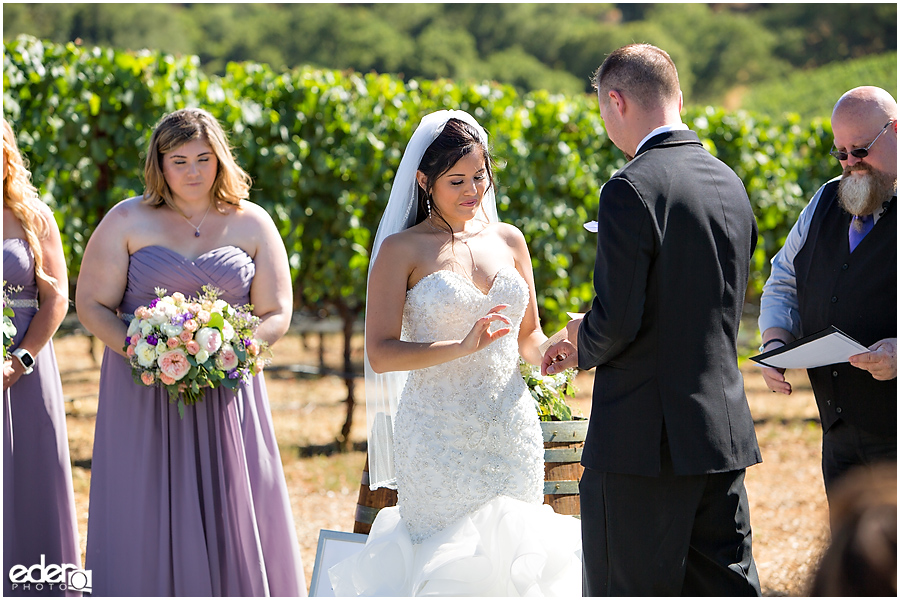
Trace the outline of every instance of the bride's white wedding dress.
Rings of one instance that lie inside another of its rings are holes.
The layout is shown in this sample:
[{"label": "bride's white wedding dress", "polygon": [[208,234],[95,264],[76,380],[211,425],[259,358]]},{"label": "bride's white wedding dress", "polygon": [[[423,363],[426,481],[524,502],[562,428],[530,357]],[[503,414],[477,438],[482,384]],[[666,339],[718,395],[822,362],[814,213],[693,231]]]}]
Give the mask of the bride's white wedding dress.
[{"label": "bride's white wedding dress", "polygon": [[529,300],[528,287],[515,268],[505,267],[498,272],[487,295],[463,275],[444,270],[429,274],[408,291],[404,310],[402,340],[422,342],[465,337],[477,319],[499,303],[510,305],[503,312],[514,326],[510,333],[470,356],[410,373],[399,403],[394,430],[394,457],[399,493],[398,506],[379,511],[364,550],[329,570],[336,595],[393,596],[439,595],[444,596],[581,596],[581,551],[580,522],[573,517],[558,515],[543,502],[543,440],[534,404],[518,368],[518,328]]}]

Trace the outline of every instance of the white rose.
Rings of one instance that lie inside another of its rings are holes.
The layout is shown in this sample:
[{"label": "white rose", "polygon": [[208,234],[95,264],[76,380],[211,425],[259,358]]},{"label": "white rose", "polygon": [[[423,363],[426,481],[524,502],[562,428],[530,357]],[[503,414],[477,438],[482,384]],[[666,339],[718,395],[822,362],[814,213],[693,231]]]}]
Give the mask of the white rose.
[{"label": "white rose", "polygon": [[222,344],[222,335],[218,329],[209,327],[204,327],[197,331],[194,338],[199,345],[201,349],[206,351],[211,354],[219,350]]},{"label": "white rose", "polygon": [[184,329],[183,325],[174,325],[170,322],[167,322],[160,325],[160,330],[168,337],[177,337],[181,334]]},{"label": "white rose", "polygon": [[222,336],[225,341],[229,341],[233,339],[235,332],[233,326],[227,321],[225,321],[222,330]]},{"label": "white rose", "polygon": [[139,331],[141,327],[141,323],[139,319],[133,318],[130,322],[127,331],[126,336],[130,338]]},{"label": "white rose", "polygon": [[139,364],[144,367],[151,367],[155,364],[158,354],[155,346],[149,344],[142,338],[137,344],[135,348],[135,354],[137,357]]},{"label": "white rose", "polygon": [[211,312],[215,312],[223,314],[224,310],[228,305],[228,303],[221,299],[217,299],[214,303]]},{"label": "white rose", "polygon": [[159,338],[158,342],[155,347],[157,353],[160,354],[169,350],[168,346],[167,346],[166,342]]},{"label": "white rose", "polygon": [[142,336],[145,337],[151,334],[153,330],[153,325],[147,321],[143,321],[140,326]]},{"label": "white rose", "polygon": [[158,326],[168,321],[169,317],[164,309],[162,304],[158,303],[151,311],[151,315],[148,320],[149,323],[155,326]]},{"label": "white rose", "polygon": [[205,350],[201,348],[194,356],[194,357],[198,364],[202,364],[206,362],[209,358],[210,354]]}]

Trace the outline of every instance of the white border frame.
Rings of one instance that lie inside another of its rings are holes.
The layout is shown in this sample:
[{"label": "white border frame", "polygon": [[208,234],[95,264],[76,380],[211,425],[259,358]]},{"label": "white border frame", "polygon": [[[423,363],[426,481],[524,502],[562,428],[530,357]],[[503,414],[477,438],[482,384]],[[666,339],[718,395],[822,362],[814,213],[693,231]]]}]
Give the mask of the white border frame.
[{"label": "white border frame", "polygon": [[360,551],[368,538],[366,534],[327,530],[320,530],[316,555],[309,592],[309,597],[335,597],[328,577],[328,569],[342,560]]}]

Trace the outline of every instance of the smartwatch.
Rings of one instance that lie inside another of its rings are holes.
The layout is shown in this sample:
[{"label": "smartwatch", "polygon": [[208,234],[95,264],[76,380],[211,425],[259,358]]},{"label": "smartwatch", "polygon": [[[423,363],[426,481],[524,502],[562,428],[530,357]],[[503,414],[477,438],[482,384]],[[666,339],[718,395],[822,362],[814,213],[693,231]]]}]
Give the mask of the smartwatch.
[{"label": "smartwatch", "polygon": [[23,348],[19,348],[12,352],[12,353],[19,361],[22,365],[24,369],[24,374],[27,375],[32,372],[35,361],[31,353],[27,350]]}]

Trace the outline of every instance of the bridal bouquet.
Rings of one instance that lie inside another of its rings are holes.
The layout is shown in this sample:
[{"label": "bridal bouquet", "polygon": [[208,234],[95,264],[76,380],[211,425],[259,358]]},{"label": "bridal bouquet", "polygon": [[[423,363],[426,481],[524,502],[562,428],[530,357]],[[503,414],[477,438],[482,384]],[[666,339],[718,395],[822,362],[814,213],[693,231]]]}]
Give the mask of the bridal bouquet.
[{"label": "bridal bouquet", "polygon": [[178,292],[166,296],[166,289],[156,288],[157,297],[147,306],[138,307],[128,328],[125,348],[135,382],[147,386],[160,385],[166,388],[171,402],[177,403],[180,417],[184,417],[184,407],[200,402],[205,388],[215,389],[221,386],[234,390],[237,386],[262,370],[266,362],[268,344],[254,338],[260,319],[252,314],[252,305],[232,306],[219,298],[219,290],[205,285],[199,297],[189,298]]}]

